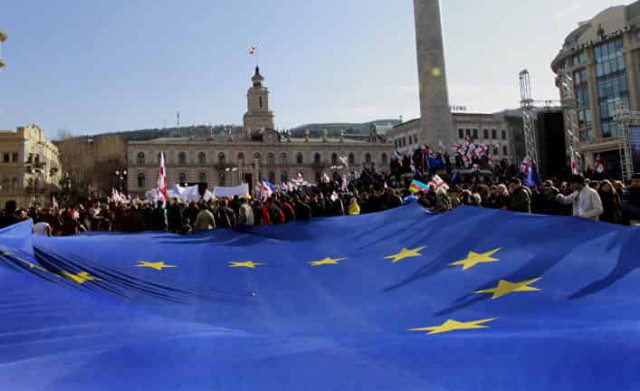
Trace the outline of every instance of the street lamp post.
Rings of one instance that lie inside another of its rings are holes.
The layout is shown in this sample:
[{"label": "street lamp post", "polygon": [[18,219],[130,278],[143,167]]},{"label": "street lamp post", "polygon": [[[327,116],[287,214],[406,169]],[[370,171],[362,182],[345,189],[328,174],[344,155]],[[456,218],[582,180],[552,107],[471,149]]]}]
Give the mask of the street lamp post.
[{"label": "street lamp post", "polygon": [[126,182],[128,173],[126,169],[122,169],[124,170],[116,170],[115,175],[116,175],[117,185],[119,191],[124,191],[126,194]]}]

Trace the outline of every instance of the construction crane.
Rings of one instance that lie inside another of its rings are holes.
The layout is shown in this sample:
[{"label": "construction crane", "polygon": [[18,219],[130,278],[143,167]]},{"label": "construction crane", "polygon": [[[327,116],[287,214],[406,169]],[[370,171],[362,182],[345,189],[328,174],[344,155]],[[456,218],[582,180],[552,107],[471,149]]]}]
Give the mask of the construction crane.
[{"label": "construction crane", "polygon": [[2,45],[5,40],[6,42],[7,36],[7,35],[4,31],[0,30],[0,69],[4,67],[5,65],[5,63],[2,56]]},{"label": "construction crane", "polygon": [[524,69],[519,74],[522,112],[526,155],[532,161],[538,162],[537,130],[536,123],[537,111],[543,108],[548,109],[554,107],[558,107],[562,109],[564,114],[565,134],[565,139],[573,172],[580,172],[580,154],[578,132],[579,127],[576,107],[575,94],[573,88],[573,81],[571,77],[568,73],[561,71],[558,76],[559,80],[559,86],[561,90],[561,100],[553,100],[537,101],[533,99],[530,75],[528,70]]}]

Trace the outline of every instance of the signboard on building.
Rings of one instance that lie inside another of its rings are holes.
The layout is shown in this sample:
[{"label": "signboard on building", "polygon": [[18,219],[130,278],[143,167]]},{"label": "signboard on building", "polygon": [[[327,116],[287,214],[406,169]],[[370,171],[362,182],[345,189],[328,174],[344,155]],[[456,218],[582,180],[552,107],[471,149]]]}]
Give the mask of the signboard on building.
[{"label": "signboard on building", "polygon": [[640,127],[630,127],[629,130],[630,144],[632,157],[633,167],[633,172],[637,173],[640,172]]}]

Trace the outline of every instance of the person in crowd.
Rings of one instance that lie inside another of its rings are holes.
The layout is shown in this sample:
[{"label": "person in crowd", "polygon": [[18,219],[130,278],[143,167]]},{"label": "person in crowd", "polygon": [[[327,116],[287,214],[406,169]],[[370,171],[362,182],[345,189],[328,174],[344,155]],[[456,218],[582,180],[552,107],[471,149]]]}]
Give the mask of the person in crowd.
[{"label": "person in crowd", "polygon": [[632,175],[631,185],[623,193],[623,212],[625,225],[640,223],[640,173],[636,173]]},{"label": "person in crowd", "polygon": [[[193,230],[196,232],[207,230],[210,230],[216,228],[216,224],[214,216],[212,212],[208,209],[206,205],[202,204],[199,212],[194,223]],[[186,219],[187,223],[190,221],[187,217]],[[181,225],[181,228],[185,226]]]},{"label": "person in crowd", "polygon": [[602,203],[597,191],[586,185],[585,178],[580,175],[572,175],[572,176],[569,182],[573,192],[570,196],[565,196],[561,194],[557,195],[556,200],[562,204],[567,205],[572,205],[573,209],[573,216],[597,221],[603,212],[603,208]]},{"label": "person in crowd", "polygon": [[608,180],[603,180],[600,184],[598,191],[598,196],[599,194],[602,203],[603,211],[599,218],[600,221],[619,224],[622,223],[623,217],[622,204],[622,200],[612,183]]},{"label": "person in crowd", "polygon": [[52,236],[52,231],[53,233],[51,226],[46,221],[42,220],[41,220],[34,225],[33,230],[33,234],[37,236]]},{"label": "person in crowd", "polygon": [[504,184],[500,184],[495,187],[493,193],[489,197],[487,203],[489,208],[504,210],[507,210],[509,206],[510,198],[509,192],[507,188]]},{"label": "person in crowd", "polygon": [[350,202],[348,208],[348,214],[351,215],[360,215],[360,207],[355,197],[351,197]]},{"label": "person in crowd", "polygon": [[246,198],[242,198],[239,208],[238,213],[238,226],[253,226],[255,222],[254,221],[254,213],[253,209],[249,204],[248,200]]},{"label": "person in crowd", "polygon": [[509,180],[509,186],[510,198],[509,203],[508,210],[516,212],[531,213],[531,195],[528,189],[522,185],[522,183],[520,179],[514,177]]},{"label": "person in crowd", "polygon": [[166,210],[162,201],[158,201],[156,207],[153,211],[149,216],[149,230],[154,231],[166,231],[168,228],[167,215]]},{"label": "person in crowd", "polygon": [[13,200],[5,202],[5,207],[4,214],[0,218],[0,229],[7,227],[21,221],[19,215],[17,214],[18,206],[17,202]]},{"label": "person in crowd", "polygon": [[450,199],[445,188],[441,187],[435,191],[436,195],[436,200],[435,205],[432,210],[432,211],[436,213],[445,212],[452,210],[452,204]]}]

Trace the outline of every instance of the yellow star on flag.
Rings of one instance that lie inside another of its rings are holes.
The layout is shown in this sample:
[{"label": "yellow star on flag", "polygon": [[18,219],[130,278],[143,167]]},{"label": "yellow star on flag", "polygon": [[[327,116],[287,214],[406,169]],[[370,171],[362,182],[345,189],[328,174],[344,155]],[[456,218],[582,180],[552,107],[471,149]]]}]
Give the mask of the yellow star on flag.
[{"label": "yellow star on flag", "polygon": [[45,271],[46,272],[47,270],[35,264],[25,260],[21,259],[18,258],[18,260],[28,265],[30,269],[36,269],[41,271]]},{"label": "yellow star on flag", "polygon": [[520,282],[510,282],[506,280],[500,280],[497,286],[493,288],[489,289],[479,290],[473,293],[481,294],[482,293],[493,293],[492,300],[506,295],[511,293],[518,292],[526,292],[541,291],[541,289],[534,287],[528,286],[540,280],[542,278],[537,278],[529,280]]},{"label": "yellow star on flag", "polygon": [[386,259],[392,259],[392,263],[396,263],[406,258],[423,256],[419,253],[427,246],[423,246],[413,249],[409,249],[403,248],[399,253],[384,257]]},{"label": "yellow star on flag", "polygon": [[82,284],[87,281],[101,281],[101,279],[97,278],[98,277],[92,276],[86,272],[81,272],[77,274],[74,274],[66,272],[62,272],[62,275],[67,278],[79,284]]},{"label": "yellow star on flag", "polygon": [[150,268],[154,269],[158,271],[162,271],[165,268],[173,268],[177,267],[177,266],[164,263],[165,262],[153,262],[139,261],[139,263],[134,266],[139,267]]},{"label": "yellow star on flag", "polygon": [[328,257],[318,261],[309,262],[309,265],[313,266],[332,265],[338,265],[340,261],[348,259],[346,258],[337,258],[335,259]]},{"label": "yellow star on flag", "polygon": [[490,318],[488,319],[484,319],[473,321],[466,322],[462,322],[450,319],[440,325],[409,329],[409,331],[430,331],[426,335],[431,335],[443,333],[460,330],[478,329],[489,328],[483,324],[491,322],[498,318]]},{"label": "yellow star on flag", "polygon": [[229,262],[231,268],[247,268],[256,269],[257,266],[262,266],[266,264],[260,263],[256,263],[252,261],[247,261],[243,262]]},{"label": "yellow star on flag", "polygon": [[467,258],[459,261],[454,262],[449,265],[453,266],[462,265],[463,267],[463,271],[470,269],[481,263],[486,263],[497,262],[500,260],[491,256],[502,250],[502,248],[498,248],[484,253],[478,253],[471,251],[468,254]]}]

